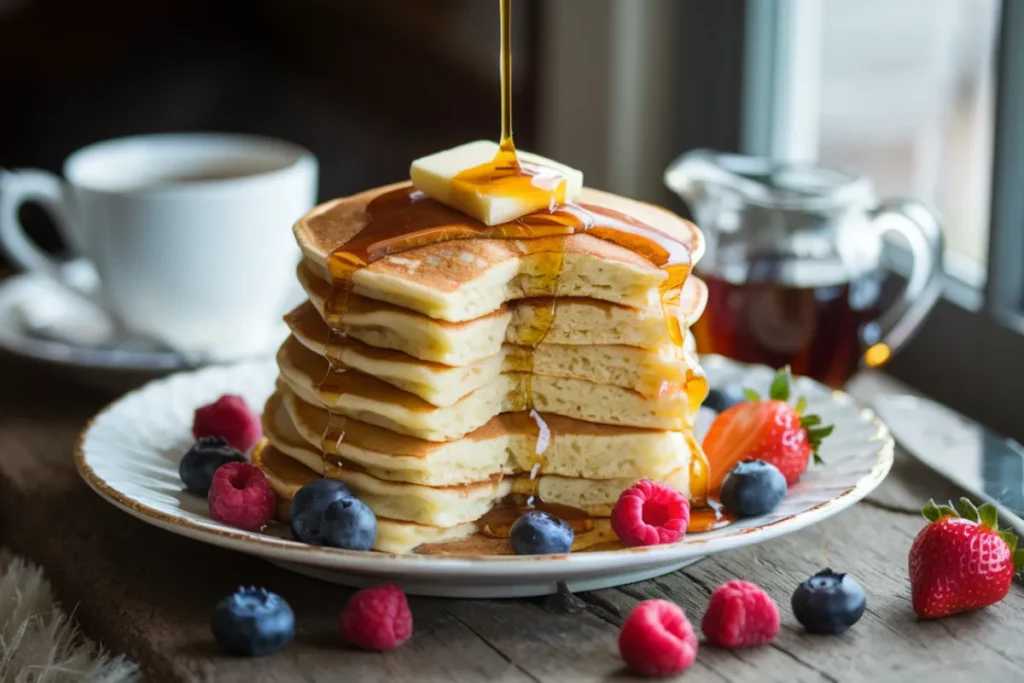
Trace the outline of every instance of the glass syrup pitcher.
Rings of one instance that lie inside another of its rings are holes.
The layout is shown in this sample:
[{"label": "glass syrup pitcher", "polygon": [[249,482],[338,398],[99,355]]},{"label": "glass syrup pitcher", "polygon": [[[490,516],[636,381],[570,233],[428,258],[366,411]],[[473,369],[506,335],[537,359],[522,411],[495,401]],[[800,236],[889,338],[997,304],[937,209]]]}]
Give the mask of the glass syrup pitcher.
[{"label": "glass syrup pitcher", "polygon": [[[868,179],[816,166],[696,149],[680,157],[665,171],[665,183],[685,201],[706,238],[706,251],[694,271],[710,288],[707,309],[692,330],[700,354],[714,353],[741,361],[779,367],[789,363],[794,373],[810,376],[836,388],[844,384],[862,363],[872,367],[882,366],[918,327],[938,297],[941,284],[942,232],[937,217],[921,203],[910,200],[878,200]],[[885,235],[891,231],[904,236],[913,259],[904,287],[894,302],[882,309],[881,300],[886,273],[881,264]]]}]

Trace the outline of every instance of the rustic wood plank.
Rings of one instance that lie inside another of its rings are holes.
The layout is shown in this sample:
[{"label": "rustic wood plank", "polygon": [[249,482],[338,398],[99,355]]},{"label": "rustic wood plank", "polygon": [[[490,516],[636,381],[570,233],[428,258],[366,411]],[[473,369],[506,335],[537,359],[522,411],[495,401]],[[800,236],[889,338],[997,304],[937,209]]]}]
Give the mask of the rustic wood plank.
[{"label": "rustic wood plank", "polygon": [[[746,681],[891,680],[892,670],[928,676],[930,680],[958,680],[969,666],[994,680],[1024,680],[1024,657],[1014,649],[1024,635],[1024,620],[1020,619],[1024,596],[1016,585],[1004,602],[983,612],[932,622],[919,622],[910,607],[906,562],[908,547],[925,520],[913,515],[899,514],[863,504],[852,511],[804,531],[758,546],[717,557],[665,577],[632,586],[590,593],[582,598],[619,621],[640,599],[665,598],[682,605],[693,623],[699,624],[711,588],[738,577],[760,584],[780,603],[784,626],[772,648],[735,653],[704,646],[698,659],[729,680]],[[859,623],[841,638],[806,635],[792,616],[787,600],[799,581],[826,566],[855,575],[868,593],[868,611]]]},{"label": "rustic wood plank", "polygon": [[[337,614],[350,590],[300,577],[253,558],[207,546],[154,529],[115,510],[89,491],[73,471],[70,448],[81,424],[111,397],[65,385],[35,370],[0,360],[0,512],[0,541],[43,564],[66,604],[78,604],[76,616],[90,634],[141,662],[150,680],[283,682],[348,680],[501,681],[568,681],[631,680],[618,658],[615,643],[619,626],[638,601],[659,596],[679,603],[697,626],[712,588],[729,579],[744,578],[762,585],[781,603],[784,629],[772,647],[740,652],[719,651],[704,645],[697,663],[681,680],[718,682],[883,681],[928,676],[930,680],[1024,680],[1024,657],[1016,646],[1024,637],[1024,594],[1016,584],[1006,601],[986,611],[936,622],[919,623],[909,608],[905,553],[923,521],[915,510],[926,497],[952,497],[958,492],[907,456],[899,456],[892,476],[868,501],[815,527],[765,544],[718,556],[661,579],[582,595],[582,611],[563,610],[557,600],[468,601],[412,598],[416,635],[398,651],[385,655],[354,652],[338,645],[335,632]],[[242,583],[257,583],[284,594],[298,613],[300,630],[296,643],[281,654],[262,660],[233,659],[217,653],[206,625],[210,609],[217,599]],[[826,565],[855,574],[869,595],[868,612],[852,631],[839,638],[809,636],[794,622],[787,598],[800,580]],[[881,384],[868,384],[868,391],[884,390]]]}]

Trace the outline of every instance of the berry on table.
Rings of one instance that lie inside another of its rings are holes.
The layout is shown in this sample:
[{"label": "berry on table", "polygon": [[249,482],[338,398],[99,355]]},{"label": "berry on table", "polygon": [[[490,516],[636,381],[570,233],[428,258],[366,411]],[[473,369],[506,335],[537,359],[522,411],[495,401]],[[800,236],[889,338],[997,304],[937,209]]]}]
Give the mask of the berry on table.
[{"label": "berry on table", "polygon": [[324,545],[351,550],[370,550],[376,541],[377,533],[377,521],[373,512],[361,500],[351,497],[333,501],[325,508],[320,521],[319,538]]},{"label": "berry on table", "polygon": [[339,618],[339,634],[346,643],[365,650],[384,652],[397,648],[411,636],[413,629],[413,618],[404,592],[396,584],[362,590],[353,595],[342,611]]},{"label": "berry on table", "polygon": [[620,495],[611,513],[611,525],[621,542],[627,546],[654,545],[679,541],[684,537],[690,518],[690,502],[677,490],[667,485],[643,479]]},{"label": "berry on table", "polygon": [[207,496],[210,488],[215,471],[221,466],[229,462],[246,462],[245,457],[236,449],[230,446],[227,441],[219,437],[201,437],[193,444],[185,454],[179,464],[179,475],[187,490],[197,495]]},{"label": "berry on table", "polygon": [[848,575],[825,568],[799,585],[791,597],[791,607],[798,622],[809,632],[819,634],[841,634],[858,621],[864,613],[866,605],[866,598],[864,590],[855,579]]},{"label": "berry on table", "polygon": [[574,538],[574,531],[566,521],[543,511],[534,510],[525,513],[515,520],[510,529],[509,539],[514,553],[521,555],[550,554],[562,554],[570,552]]},{"label": "berry on table", "polygon": [[232,463],[221,466],[215,473],[208,495],[208,502],[210,513],[213,519],[237,528],[253,531],[261,530],[272,519],[275,509],[275,495],[263,471],[257,466],[247,463]]},{"label": "berry on table", "polygon": [[620,653],[628,668],[634,673],[644,676],[669,676],[683,671],[692,665],[696,658],[698,649],[698,640],[691,625],[682,609],[669,601],[656,599],[641,602],[632,611],[624,622],[619,634],[618,645]]},{"label": "berry on table", "polygon": [[352,492],[342,481],[327,478],[313,479],[297,491],[290,504],[291,516],[291,529],[297,539],[307,544],[323,544],[320,534],[323,515],[328,506],[335,502],[353,497]]},{"label": "berry on table", "polygon": [[211,628],[217,644],[229,654],[244,656],[263,656],[279,651],[293,640],[295,633],[295,618],[291,607],[280,597],[263,589],[251,588],[240,588],[233,594],[220,601],[214,609],[211,619]]},{"label": "berry on table", "polygon": [[251,410],[242,397],[235,395],[225,395],[213,403],[198,408],[194,413],[192,431],[196,439],[208,436],[222,437],[233,447],[243,452],[247,451],[259,441],[262,436],[262,428],[259,416]]},{"label": "berry on table", "polygon": [[736,580],[728,582],[717,588],[712,594],[701,624],[702,630],[709,643],[720,648],[740,648],[766,645],[772,641],[780,629],[780,617],[777,605],[761,588],[750,582]]},{"label": "berry on table", "polygon": [[769,399],[764,400],[754,392],[747,391],[748,401],[733,406],[716,417],[704,438],[703,448],[709,460],[718,471],[727,472],[738,462],[749,459],[759,460],[775,465],[785,478],[790,487],[799,480],[812,458],[817,463],[821,462],[818,452],[822,440],[832,432],[833,426],[823,425],[820,416],[803,414],[807,402],[801,398],[794,407],[788,404],[792,378],[788,365],[779,371],[771,385]]},{"label": "berry on table", "polygon": [[997,509],[990,503],[978,508],[968,499],[961,498],[955,509],[952,505],[938,506],[931,500],[922,511],[929,523],[916,536],[909,553],[909,569],[913,610],[922,618],[935,618],[980,609],[1001,601],[1009,591],[1014,573],[1024,565],[1024,550],[1017,550],[1017,537],[1009,531],[999,531]]},{"label": "berry on table", "polygon": [[748,460],[739,463],[727,474],[722,484],[719,497],[726,509],[740,517],[753,517],[766,514],[776,508],[783,499],[787,490],[786,479],[775,465],[757,460]]}]

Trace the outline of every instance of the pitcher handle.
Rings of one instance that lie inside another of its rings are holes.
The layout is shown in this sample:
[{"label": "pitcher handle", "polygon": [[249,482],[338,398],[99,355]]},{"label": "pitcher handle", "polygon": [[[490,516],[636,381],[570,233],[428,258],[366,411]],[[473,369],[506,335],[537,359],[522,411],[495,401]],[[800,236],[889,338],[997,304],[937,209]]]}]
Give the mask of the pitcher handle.
[{"label": "pitcher handle", "polygon": [[[941,293],[943,246],[942,228],[937,216],[921,202],[904,199],[890,199],[882,202],[873,213],[874,222],[885,232],[894,232],[903,236],[910,245],[912,264],[907,283],[899,297],[877,320],[872,334],[864,341],[870,345],[863,356],[868,367],[881,366],[889,359],[890,355],[903,345],[919,327]],[[894,216],[903,220],[883,221],[887,217]]]}]

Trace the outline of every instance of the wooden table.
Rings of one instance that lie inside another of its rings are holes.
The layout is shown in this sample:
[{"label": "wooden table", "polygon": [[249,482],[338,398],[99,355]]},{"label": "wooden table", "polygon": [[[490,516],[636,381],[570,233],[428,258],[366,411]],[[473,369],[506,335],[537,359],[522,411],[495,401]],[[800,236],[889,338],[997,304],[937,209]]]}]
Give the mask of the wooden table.
[{"label": "wooden table", "polygon": [[[411,598],[416,633],[401,649],[386,655],[350,651],[337,644],[336,615],[351,591],[293,575],[254,558],[207,546],[156,529],[121,513],[92,493],[77,477],[72,464],[71,449],[81,424],[113,397],[71,385],[51,373],[3,357],[0,368],[0,542],[43,565],[66,606],[78,605],[75,615],[87,633],[139,662],[152,681],[292,682],[349,681],[580,681],[629,679],[615,649],[619,626],[634,605],[647,598],[667,598],[681,605],[697,625],[711,590],[729,578],[755,581],[776,598],[783,612],[783,629],[771,647],[745,651],[723,651],[703,646],[695,666],[682,677],[687,681],[755,682],[852,681],[1024,681],[1024,594],[1017,584],[1003,603],[978,613],[927,623],[918,622],[910,608],[906,561],[909,544],[924,523],[917,510],[929,497],[947,498],[958,493],[903,453],[881,489],[853,509],[812,528],[763,544],[712,558],[668,576],[638,584],[580,595],[582,607],[574,611],[553,599],[463,601]],[[240,584],[260,584],[287,597],[299,618],[298,641],[282,653],[264,660],[233,659],[217,653],[208,629],[208,614],[217,600]],[[856,575],[868,593],[868,610],[860,622],[843,637],[809,636],[795,623],[788,605],[790,594],[800,581],[826,565]],[[879,377],[860,377],[854,384],[853,392],[864,397],[886,385]]]}]

